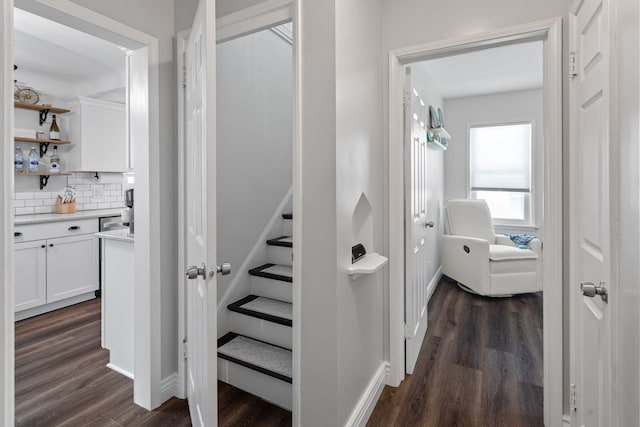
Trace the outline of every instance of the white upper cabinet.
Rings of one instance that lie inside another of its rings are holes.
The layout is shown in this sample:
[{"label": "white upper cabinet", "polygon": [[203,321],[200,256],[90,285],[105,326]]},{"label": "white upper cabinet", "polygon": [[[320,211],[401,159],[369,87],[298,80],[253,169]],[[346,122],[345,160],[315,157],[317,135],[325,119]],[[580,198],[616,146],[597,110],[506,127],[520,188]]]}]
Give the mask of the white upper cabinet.
[{"label": "white upper cabinet", "polygon": [[120,172],[127,170],[127,154],[128,147],[126,125],[126,106],[122,104],[83,97],[79,97],[70,104],[71,111],[69,118],[69,137],[74,143],[74,147],[69,151],[68,170],[73,171]]}]

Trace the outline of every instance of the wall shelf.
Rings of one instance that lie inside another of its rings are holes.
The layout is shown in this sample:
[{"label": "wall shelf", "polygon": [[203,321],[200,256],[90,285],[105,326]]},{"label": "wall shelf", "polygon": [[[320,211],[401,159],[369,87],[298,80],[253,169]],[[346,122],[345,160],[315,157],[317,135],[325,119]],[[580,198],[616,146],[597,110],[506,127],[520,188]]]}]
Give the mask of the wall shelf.
[{"label": "wall shelf", "polygon": [[23,137],[16,137],[13,139],[17,142],[23,142],[36,143],[40,144],[40,157],[43,157],[47,152],[48,148],[50,144],[59,145],[63,145],[70,144],[70,141],[56,140],[46,139],[42,139]]},{"label": "wall shelf", "polygon": [[377,253],[367,253],[364,257],[357,261],[350,267],[347,270],[348,274],[350,275],[352,280],[356,279],[362,274],[372,274],[378,271],[387,264],[388,258],[382,256]]},{"label": "wall shelf", "polygon": [[56,114],[62,114],[70,112],[71,110],[66,109],[49,105],[39,104],[30,104],[14,100],[14,107],[17,108],[39,111],[40,119],[40,125],[42,125],[46,120],[49,112]]},{"label": "wall shelf", "polygon": [[40,176],[40,190],[44,189],[48,183],[49,178],[52,176],[71,176],[71,173],[59,173],[39,172],[15,172],[15,176]]},{"label": "wall shelf", "polygon": [[451,135],[448,133],[444,127],[440,126],[441,127],[431,128],[429,129],[430,131],[441,138],[451,139]]},{"label": "wall shelf", "polygon": [[446,151],[448,147],[440,142],[436,140],[432,141],[430,141],[428,142],[429,146],[431,146],[437,149],[444,151]]}]

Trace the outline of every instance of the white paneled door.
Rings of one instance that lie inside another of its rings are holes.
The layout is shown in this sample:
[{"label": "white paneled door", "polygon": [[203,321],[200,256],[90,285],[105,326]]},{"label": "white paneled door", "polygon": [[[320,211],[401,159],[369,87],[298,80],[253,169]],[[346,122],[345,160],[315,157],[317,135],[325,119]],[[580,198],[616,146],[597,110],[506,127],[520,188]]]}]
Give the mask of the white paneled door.
[{"label": "white paneled door", "polygon": [[582,0],[574,2],[570,17],[571,50],[575,56],[575,74],[571,82],[571,191],[572,195],[571,218],[571,306],[572,310],[571,385],[572,425],[591,427],[611,426],[611,334],[611,316],[606,292],[612,292],[611,256],[610,145],[610,73],[609,0]]},{"label": "white paneled door", "polygon": [[427,233],[429,221],[427,219],[427,152],[426,129],[429,111],[427,102],[412,83],[411,68],[406,68],[404,120],[405,168],[405,306],[405,369],[410,375],[414,369],[427,326],[428,280],[428,268]]},{"label": "white paneled door", "polygon": [[215,29],[215,14],[205,0],[200,1],[187,43],[185,55],[185,199],[186,261],[188,266],[186,289],[186,356],[187,396],[193,426],[208,427],[217,425],[217,345],[216,308],[217,304],[215,267],[216,263],[215,156],[215,55]]}]

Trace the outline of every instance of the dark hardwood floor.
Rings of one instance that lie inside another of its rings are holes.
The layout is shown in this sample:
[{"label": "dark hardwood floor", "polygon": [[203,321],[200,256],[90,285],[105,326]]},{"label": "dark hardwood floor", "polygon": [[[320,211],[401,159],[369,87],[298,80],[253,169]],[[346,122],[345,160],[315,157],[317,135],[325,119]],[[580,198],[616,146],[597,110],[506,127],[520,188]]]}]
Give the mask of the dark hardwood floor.
[{"label": "dark hardwood floor", "polygon": [[[15,361],[16,379],[15,423],[17,427],[89,426],[96,427],[138,426],[161,427],[191,426],[186,400],[173,398],[154,411],[149,412],[133,403],[133,381],[106,367],[109,352],[100,347],[100,300],[98,299],[25,320],[16,323],[16,346]],[[219,383],[219,425],[224,426],[291,426],[291,413],[224,383]]]},{"label": "dark hardwood floor", "polygon": [[502,426],[543,426],[543,363],[542,330],[542,293],[520,295],[509,298],[485,298],[465,292],[449,281],[443,279],[430,301],[428,315],[429,326],[413,375],[407,376],[398,389],[386,386],[368,423],[369,427],[408,426],[477,426],[485,427]]}]

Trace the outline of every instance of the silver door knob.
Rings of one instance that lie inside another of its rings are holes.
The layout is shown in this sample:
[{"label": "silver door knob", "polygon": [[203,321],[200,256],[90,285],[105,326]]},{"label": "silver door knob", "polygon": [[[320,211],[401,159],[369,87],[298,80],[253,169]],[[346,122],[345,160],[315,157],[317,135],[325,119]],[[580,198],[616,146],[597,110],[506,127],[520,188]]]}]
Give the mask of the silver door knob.
[{"label": "silver door knob", "polygon": [[604,282],[600,282],[598,286],[591,282],[584,282],[580,284],[581,291],[584,296],[590,297],[594,297],[599,294],[604,302],[608,302],[608,292],[604,285]]},{"label": "silver door knob", "polygon": [[433,221],[429,221],[429,222],[424,223],[424,227],[427,228],[432,228],[434,227],[434,223]]},{"label": "silver door knob", "polygon": [[221,274],[222,275],[226,275],[230,274],[231,270],[231,264],[229,263],[222,263],[222,264],[217,266],[217,273]]},{"label": "silver door knob", "polygon": [[202,276],[203,279],[207,278],[206,277],[206,267],[203,263],[201,267],[193,266],[188,267],[187,271],[186,272],[186,276],[191,280],[197,279],[198,276]]}]

